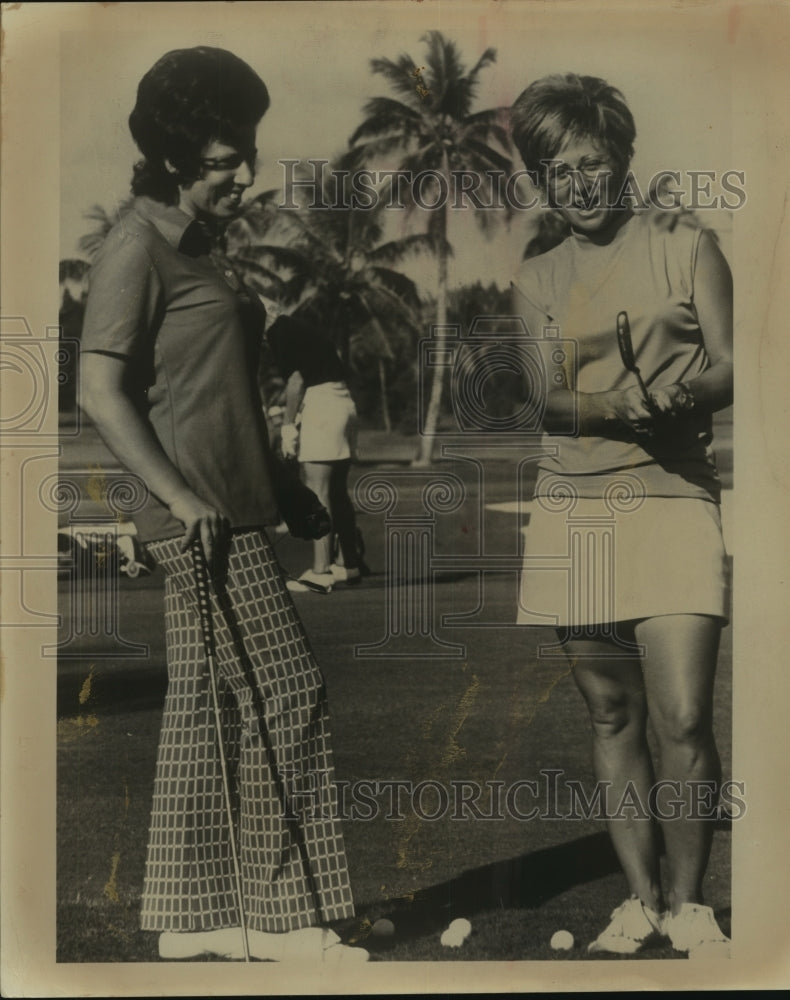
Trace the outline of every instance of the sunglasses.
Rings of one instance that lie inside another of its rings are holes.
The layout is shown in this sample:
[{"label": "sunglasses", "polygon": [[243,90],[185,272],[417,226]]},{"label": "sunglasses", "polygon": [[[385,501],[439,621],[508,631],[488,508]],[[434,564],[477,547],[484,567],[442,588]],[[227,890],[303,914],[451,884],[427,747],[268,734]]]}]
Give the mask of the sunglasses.
[{"label": "sunglasses", "polygon": [[601,176],[613,174],[613,168],[610,162],[604,159],[592,159],[584,161],[575,169],[557,160],[547,171],[547,179],[550,185],[556,190],[562,190],[568,188],[574,175],[586,183],[593,183]]},{"label": "sunglasses", "polygon": [[227,172],[237,170],[243,163],[247,163],[253,170],[257,163],[258,153],[257,149],[253,149],[246,152],[237,152],[221,158],[202,158],[199,162],[205,169],[217,172]]}]

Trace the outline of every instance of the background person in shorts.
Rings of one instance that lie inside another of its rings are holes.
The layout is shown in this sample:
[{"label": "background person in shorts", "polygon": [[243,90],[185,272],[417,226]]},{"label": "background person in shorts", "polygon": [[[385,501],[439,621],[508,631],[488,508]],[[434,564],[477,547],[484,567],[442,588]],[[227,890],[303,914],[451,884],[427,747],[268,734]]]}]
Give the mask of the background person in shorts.
[{"label": "background person in shorts", "polygon": [[[299,577],[330,589],[338,582],[358,583],[365,569],[353,505],[348,492],[348,479],[351,462],[356,450],[357,412],[346,382],[346,370],[331,340],[317,327],[297,316],[279,315],[267,332],[267,339],[281,376],[286,381],[283,424],[280,430],[282,452],[285,457],[298,457],[304,482],[319,498],[330,513],[333,533],[313,542],[313,564]],[[309,589],[297,580],[288,581],[288,588],[296,591]],[[337,540],[337,553],[333,552],[333,534]]]}]

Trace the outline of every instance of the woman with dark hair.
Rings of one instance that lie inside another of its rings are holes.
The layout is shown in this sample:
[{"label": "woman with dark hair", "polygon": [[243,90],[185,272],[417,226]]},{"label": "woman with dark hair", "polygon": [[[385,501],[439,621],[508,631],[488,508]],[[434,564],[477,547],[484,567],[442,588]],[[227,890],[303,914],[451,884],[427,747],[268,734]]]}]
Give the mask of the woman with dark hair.
[{"label": "woman with dark hair", "polygon": [[[281,430],[282,451],[286,458],[298,459],[304,483],[314,492],[330,513],[333,532],[313,542],[313,564],[298,578],[287,582],[288,589],[296,592],[308,590],[307,583],[320,586],[328,592],[338,583],[359,584],[366,569],[359,546],[360,535],[352,502],[348,492],[348,476],[356,448],[357,412],[346,381],[346,368],[330,338],[317,326],[299,317],[282,313],[274,302],[266,305],[277,317],[267,332],[267,340],[279,371],[286,382],[284,397],[284,420]],[[337,552],[333,553],[333,537],[337,539]]]},{"label": "woman with dark hair", "polygon": [[[367,958],[365,950],[348,948],[325,925],[354,914],[341,829],[331,810],[333,769],[325,685],[263,528],[278,523],[267,434],[256,378],[266,310],[240,281],[222,250],[222,233],[254,179],[256,129],[270,102],[265,84],[247,64],[223,49],[199,47],[168,52],[142,79],[129,126],[144,158],[134,171],[135,208],[110,233],[93,268],[82,342],[83,405],[106,442],[126,468],[146,483],[151,499],[136,520],[141,539],[164,570],[168,687],[161,730],[142,904],[142,928],[159,933],[160,956],[179,959],[205,953],[237,957],[335,959]],[[218,733],[189,548],[200,542],[212,572],[211,607],[216,643]],[[226,763],[231,789],[222,786]]]},{"label": "woman with dark hair", "polygon": [[[595,774],[605,789],[610,834],[632,893],[589,949],[629,954],[662,937],[690,956],[726,951],[728,944],[702,894],[710,848],[721,770],[712,730],[713,689],[720,632],[729,615],[727,569],[719,512],[720,484],[711,450],[711,414],[732,402],[732,292],[729,268],[715,240],[685,214],[633,210],[625,204],[636,126],[621,93],[601,79],[569,75],[544,77],[523,91],[511,110],[511,133],[526,165],[571,230],[560,246],[524,263],[513,282],[514,307],[540,345],[550,380],[543,411],[544,444],[526,545],[518,622],[556,626],[591,717]],[[652,815],[660,819],[667,860],[667,895],[660,882],[658,830]],[[641,807],[614,818],[618,803],[635,794]],[[655,765],[646,738],[648,716],[658,745]],[[627,356],[629,327],[636,365]]]}]

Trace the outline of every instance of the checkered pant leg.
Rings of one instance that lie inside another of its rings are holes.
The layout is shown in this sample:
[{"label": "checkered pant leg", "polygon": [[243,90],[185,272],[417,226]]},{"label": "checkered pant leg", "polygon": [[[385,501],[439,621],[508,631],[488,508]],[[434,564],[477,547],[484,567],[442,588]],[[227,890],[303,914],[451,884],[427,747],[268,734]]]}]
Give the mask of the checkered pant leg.
[{"label": "checkered pant leg", "polygon": [[[256,930],[280,932],[352,916],[353,906],[341,829],[330,804],[334,776],[326,696],[323,680],[267,539],[259,532],[233,535],[225,584],[213,587],[212,602],[224,746],[229,770],[247,925]],[[142,926],[144,930],[196,931],[240,924],[207,664],[200,631],[191,554],[180,554],[178,539],[148,546],[167,572],[165,602],[169,685],[162,722],[143,895]]]}]

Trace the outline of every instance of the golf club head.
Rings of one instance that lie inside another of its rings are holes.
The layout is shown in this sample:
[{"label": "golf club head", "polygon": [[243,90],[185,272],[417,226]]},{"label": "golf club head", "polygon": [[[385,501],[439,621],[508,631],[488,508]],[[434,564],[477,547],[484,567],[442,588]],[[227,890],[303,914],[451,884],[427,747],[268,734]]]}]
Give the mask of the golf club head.
[{"label": "golf club head", "polygon": [[635,375],[643,398],[647,407],[655,417],[656,413],[654,404],[636,363],[627,311],[620,311],[617,316],[616,327],[618,344],[621,357],[625,369]]},{"label": "golf club head", "polygon": [[330,593],[333,587],[328,587],[310,580],[307,580],[289,573],[287,578],[298,583],[310,591],[326,595]]}]

